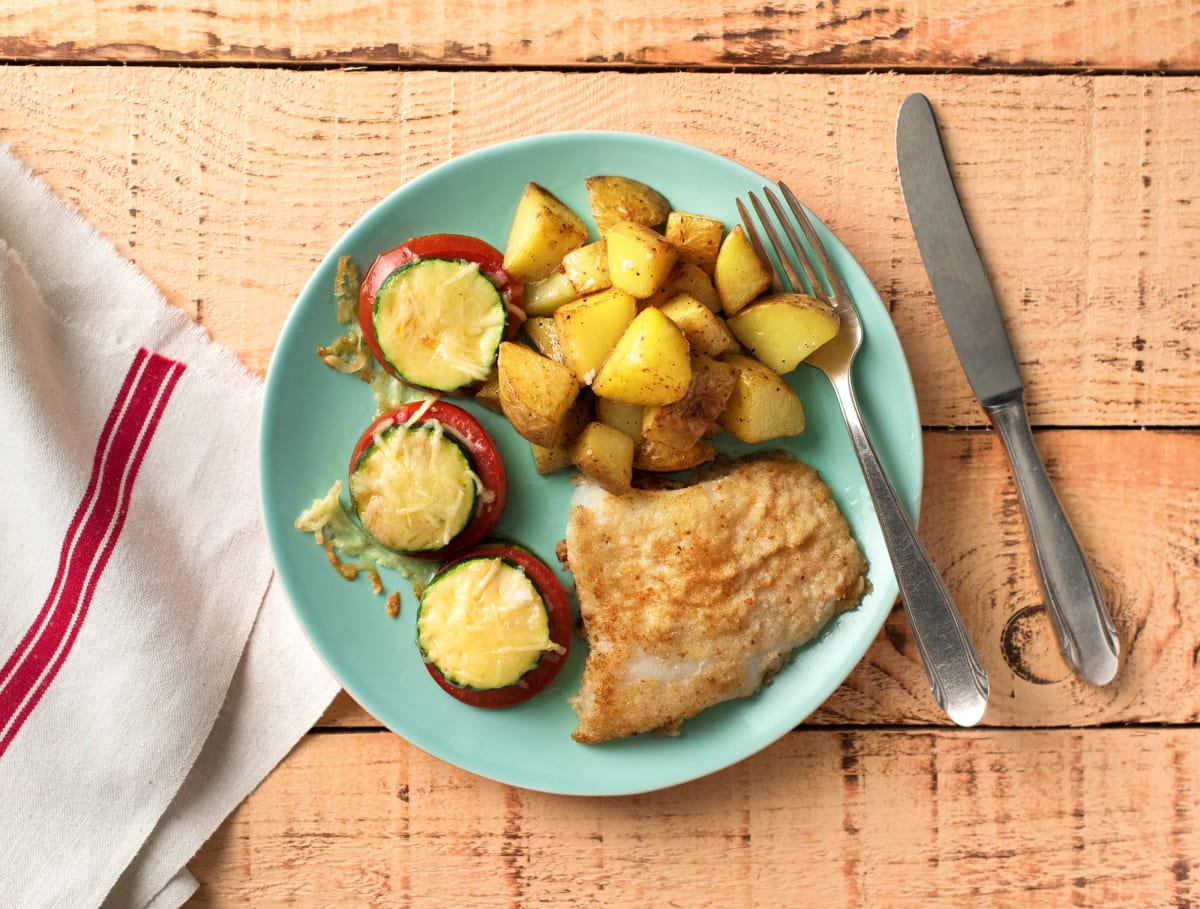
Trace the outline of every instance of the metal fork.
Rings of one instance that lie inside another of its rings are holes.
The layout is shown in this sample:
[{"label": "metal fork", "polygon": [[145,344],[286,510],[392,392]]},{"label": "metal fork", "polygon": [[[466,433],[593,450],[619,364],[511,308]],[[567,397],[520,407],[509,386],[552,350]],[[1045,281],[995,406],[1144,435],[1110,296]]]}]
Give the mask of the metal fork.
[{"label": "metal fork", "polygon": [[[753,192],[747,194],[778,260],[776,274],[785,290],[810,293],[832,306],[840,319],[839,334],[808,356],[805,361],[824,372],[831,381],[878,517],[898,583],[902,603],[919,650],[933,697],[949,718],[962,727],[976,725],[985,713],[989,691],[987,678],[946,587],[918,537],[912,521],[882,467],[866,431],[852,384],[852,364],[862,342],[863,328],[857,309],[802,205],[782,182],[777,185],[787,204],[787,210],[768,186],[762,190],[789,242],[785,244],[763,204]],[[735,202],[747,234],[764,261],[771,262],[752,218],[740,199]],[[793,260],[804,269],[805,282],[796,271]],[[807,243],[796,233],[797,224]]]}]

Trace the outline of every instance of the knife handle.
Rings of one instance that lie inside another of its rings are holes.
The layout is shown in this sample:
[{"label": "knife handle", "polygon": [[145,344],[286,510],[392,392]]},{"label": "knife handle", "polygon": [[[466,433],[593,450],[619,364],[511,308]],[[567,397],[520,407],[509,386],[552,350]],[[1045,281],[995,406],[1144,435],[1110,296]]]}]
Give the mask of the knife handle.
[{"label": "knife handle", "polygon": [[867,433],[847,374],[833,379],[832,383],[840,403],[850,437],[876,511],[898,583],[901,599],[935,700],[952,721],[961,726],[973,726],[983,718],[989,694],[989,682],[949,593],[918,536],[914,525],[882,466]]},{"label": "knife handle", "polygon": [[1022,396],[1018,395],[1002,403],[984,407],[1001,440],[1010,460],[1029,534],[1036,570],[1046,603],[1047,611],[1064,659],[1078,676],[1095,685],[1103,685],[1112,680],[1118,670],[1119,642],[1106,611],[1093,574],[1047,475],[1035,445]]}]

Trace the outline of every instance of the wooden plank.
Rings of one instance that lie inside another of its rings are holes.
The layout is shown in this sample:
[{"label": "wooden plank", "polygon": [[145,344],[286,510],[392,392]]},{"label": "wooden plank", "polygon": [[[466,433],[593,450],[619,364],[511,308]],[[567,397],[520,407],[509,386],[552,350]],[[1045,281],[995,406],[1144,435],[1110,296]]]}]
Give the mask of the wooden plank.
[{"label": "wooden plank", "polygon": [[[926,481],[921,527],[927,545],[954,596],[991,679],[991,698],[986,723],[1009,726],[1062,726],[1139,722],[1194,723],[1200,715],[1200,697],[1195,696],[1199,616],[1191,604],[1200,602],[1200,436],[1195,433],[1045,432],[1036,436],[1048,472],[1088,554],[1123,645],[1122,665],[1116,680],[1101,689],[1080,682],[1068,670],[1057,649],[1031,562],[1028,540],[1007,461],[993,433],[926,433]],[[895,611],[861,665],[823,707],[823,722],[878,722],[882,690],[888,690],[882,722],[934,721],[915,649],[901,612]]]},{"label": "wooden plank", "polygon": [[794,733],[746,761],[701,780],[654,794],[606,799],[569,798],[523,791],[484,781],[428,757],[388,733],[311,734],[221,828],[189,866],[202,885],[191,907],[315,905],[429,907],[723,906],[733,909],[778,905],[850,906],[925,907],[938,900],[957,907],[1190,906],[1200,895],[1195,866],[1200,857],[1196,792],[1200,785],[1200,729],[1021,730],[810,730]]},{"label": "wooden plank", "polygon": [[[926,474],[920,532],[957,603],[991,681],[991,699],[985,725],[1033,727],[1139,723],[1195,723],[1200,714],[1200,671],[1197,667],[1200,616],[1200,433],[1089,431],[1044,431],[1037,436],[1049,473],[1091,559],[1123,645],[1122,667],[1115,681],[1100,689],[1079,681],[1068,670],[1057,649],[1033,568],[1024,525],[1006,458],[992,432],[931,432],[925,434]],[[916,647],[902,611],[897,607],[858,667],[808,722],[812,724],[946,724],[930,696]],[[367,727],[379,725],[344,694],[320,721],[322,726]]]},{"label": "wooden plank", "polygon": [[598,7],[541,0],[525,3],[392,4],[377,0],[312,0],[285,6],[245,0],[143,4],[127,0],[48,2],[44,0],[19,0],[5,4],[0,23],[0,59],[14,60],[355,65],[470,67],[740,67],[856,69],[967,68],[990,70],[1195,70],[1200,64],[1200,16],[1188,0],[1156,0],[1045,4],[1034,0],[899,2],[882,5],[861,0],[763,5],[743,0],[697,3],[675,0],[649,6],[625,0]]},{"label": "wooden plank", "polygon": [[923,422],[931,426],[977,426],[983,423],[940,323],[904,210],[895,175],[892,131],[898,102],[910,91],[922,90],[934,98],[969,217],[995,283],[1028,384],[1027,398],[1035,424],[1059,426],[1197,426],[1200,368],[1195,316],[1200,284],[1194,264],[1200,256],[1200,172],[1195,164],[1193,126],[1200,121],[1200,78],[946,76],[686,74],[420,73],[38,66],[0,69],[0,136],[155,280],[171,302],[193,315],[256,372],[264,371],[278,331],[305,279],[331,243],[376,201],[401,183],[452,156],[502,140],[555,129],[603,128],[655,133],[703,146],[791,184],[858,257],[889,307],[913,371]]},{"label": "wooden plank", "polygon": [[[896,100],[916,86],[938,97],[967,204],[988,259],[1030,379],[1029,399],[1036,422],[1054,425],[1196,425],[1195,269],[1200,222],[1189,206],[1199,180],[1182,125],[1197,121],[1196,80],[726,76],[591,76],[314,73],[25,67],[0,71],[0,135],[148,272],[173,302],[194,315],[256,370],[264,369],[278,329],[308,272],[340,232],[390,188],[461,151],[548,126],[626,126],[700,143],[791,182],[847,241],[887,300],[912,364],[924,422],[948,427],[981,420],[938,324],[892,172],[889,128]],[[929,433],[924,527],[938,529],[929,546],[958,594],[997,591],[998,602],[963,602],[999,695],[990,721],[1019,723],[1182,722],[1196,716],[1190,629],[1196,582],[1195,434],[1042,433],[1052,470],[1073,506],[1133,648],[1139,677],[1156,680],[1149,691],[1112,686],[1098,693],[1064,682],[1046,631],[1007,468],[990,435]],[[935,722],[909,638],[897,614],[863,666],[826,708],[831,720]],[[776,125],[784,115],[816,125],[806,159],[781,150],[787,135]],[[529,91],[541,100],[519,125],[500,107]],[[765,124],[763,136],[746,136],[734,108]],[[1183,504],[1165,524],[1147,502]],[[979,526],[979,514],[1002,516],[1001,524]],[[1021,125],[1023,144],[1007,141]]]}]

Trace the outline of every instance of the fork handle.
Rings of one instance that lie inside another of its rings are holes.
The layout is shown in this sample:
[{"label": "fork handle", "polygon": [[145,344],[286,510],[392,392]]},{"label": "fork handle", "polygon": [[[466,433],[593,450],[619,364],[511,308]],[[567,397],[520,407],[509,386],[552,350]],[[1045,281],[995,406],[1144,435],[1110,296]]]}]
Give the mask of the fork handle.
[{"label": "fork handle", "polygon": [[950,719],[960,726],[973,726],[981,720],[986,709],[989,692],[989,682],[949,593],[920,540],[913,523],[883,468],[867,433],[847,374],[831,382],[839,401],[851,441],[880,521],[881,528],[898,583],[902,603],[921,657],[933,697]]},{"label": "fork handle", "polygon": [[1029,534],[1037,573],[1046,603],[1047,611],[1064,659],[1077,675],[1094,685],[1106,685],[1116,674],[1119,661],[1118,639],[1106,612],[1098,587],[1077,539],[1050,482],[1036,448],[1022,397],[1018,395],[1006,402],[984,407],[1009,456]]}]

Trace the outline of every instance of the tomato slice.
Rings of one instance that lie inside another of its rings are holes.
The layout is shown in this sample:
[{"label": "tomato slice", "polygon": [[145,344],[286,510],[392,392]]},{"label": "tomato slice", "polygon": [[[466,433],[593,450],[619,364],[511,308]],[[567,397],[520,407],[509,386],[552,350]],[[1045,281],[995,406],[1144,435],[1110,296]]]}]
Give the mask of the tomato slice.
[{"label": "tomato slice", "polygon": [[408,403],[378,416],[360,436],[350,459],[350,473],[354,472],[360,458],[373,443],[377,433],[388,426],[407,423],[419,413],[415,424],[439,422],[445,431],[464,446],[472,466],[482,485],[475,513],[465,528],[446,546],[436,550],[411,553],[414,558],[443,559],[452,557],[475,545],[489,533],[501,516],[507,502],[507,477],[503,462],[494,442],[480,423],[463,409],[440,400],[422,400]]},{"label": "tomato slice", "polygon": [[550,640],[564,649],[562,653],[552,651],[544,653],[538,663],[517,682],[504,688],[481,690],[459,686],[449,681],[431,663],[425,662],[426,670],[441,688],[456,699],[472,706],[486,708],[508,707],[530,699],[549,685],[560,672],[568,657],[572,638],[572,618],[569,600],[565,590],[555,574],[544,562],[524,548],[507,542],[489,542],[478,546],[447,563],[438,573],[446,572],[454,565],[466,560],[483,557],[499,558],[522,569],[541,595],[546,607],[549,621]]},{"label": "tomato slice", "polygon": [[413,238],[377,257],[360,284],[357,308],[357,315],[363,337],[377,362],[390,373],[394,374],[383,355],[374,331],[373,311],[376,296],[385,279],[397,269],[419,258],[460,259],[478,264],[480,270],[500,291],[507,308],[506,339],[513,340],[524,321],[523,299],[524,285],[514,280],[503,268],[503,255],[488,243],[475,237],[456,234],[433,234]]}]

